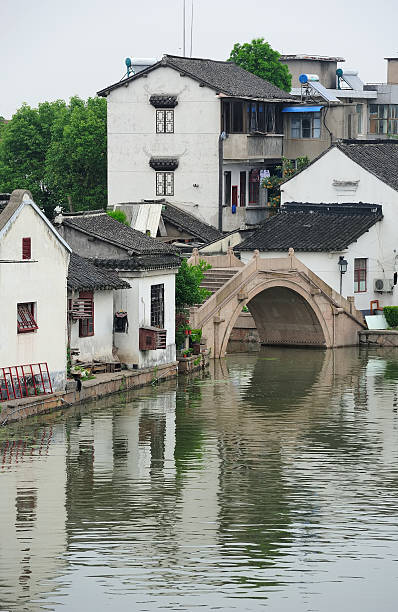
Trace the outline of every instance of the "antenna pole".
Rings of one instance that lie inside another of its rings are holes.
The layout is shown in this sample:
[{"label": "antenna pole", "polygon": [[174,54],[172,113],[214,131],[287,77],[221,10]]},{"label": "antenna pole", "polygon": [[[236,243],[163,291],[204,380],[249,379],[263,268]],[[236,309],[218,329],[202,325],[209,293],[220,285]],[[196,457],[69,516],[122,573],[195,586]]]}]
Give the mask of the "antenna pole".
[{"label": "antenna pole", "polygon": [[185,18],[186,10],[186,4],[185,0],[183,0],[183,55],[185,58],[186,52],[186,45],[185,28],[186,16]]},{"label": "antenna pole", "polygon": [[193,18],[194,8],[194,4],[193,0],[191,0],[191,16],[190,35],[190,57],[192,57],[193,39]]}]

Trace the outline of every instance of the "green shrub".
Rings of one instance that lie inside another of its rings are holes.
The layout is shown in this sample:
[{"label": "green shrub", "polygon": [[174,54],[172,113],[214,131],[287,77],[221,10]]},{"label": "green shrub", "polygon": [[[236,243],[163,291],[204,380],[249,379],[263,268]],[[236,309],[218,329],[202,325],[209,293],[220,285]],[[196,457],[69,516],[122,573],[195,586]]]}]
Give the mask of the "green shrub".
[{"label": "green shrub", "polygon": [[114,219],[119,222],[125,225],[130,226],[129,222],[128,222],[126,214],[121,210],[115,210],[113,211],[107,211],[107,214]]},{"label": "green shrub", "polygon": [[388,326],[393,328],[398,327],[398,306],[385,306],[383,310]]}]

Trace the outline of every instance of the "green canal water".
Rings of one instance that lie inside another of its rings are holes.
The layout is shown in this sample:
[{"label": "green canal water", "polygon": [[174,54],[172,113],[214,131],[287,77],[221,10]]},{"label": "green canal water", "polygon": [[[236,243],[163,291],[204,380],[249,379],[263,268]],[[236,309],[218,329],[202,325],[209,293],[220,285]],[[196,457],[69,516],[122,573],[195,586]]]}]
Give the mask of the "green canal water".
[{"label": "green canal water", "polygon": [[224,361],[213,363],[208,374],[147,388],[0,430],[0,611],[126,612],[130,611],[267,610],[274,612],[396,611],[398,607],[398,356],[394,349],[371,353],[354,348],[329,351],[265,348],[258,352],[231,355]]}]

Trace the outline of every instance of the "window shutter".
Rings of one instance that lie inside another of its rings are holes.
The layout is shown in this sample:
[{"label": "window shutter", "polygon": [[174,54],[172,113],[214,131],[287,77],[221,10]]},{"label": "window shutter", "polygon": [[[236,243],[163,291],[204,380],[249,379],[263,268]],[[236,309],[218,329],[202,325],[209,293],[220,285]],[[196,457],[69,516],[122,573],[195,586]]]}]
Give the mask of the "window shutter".
[{"label": "window shutter", "polygon": [[23,260],[27,260],[31,259],[31,240],[30,236],[22,239],[22,258]]}]

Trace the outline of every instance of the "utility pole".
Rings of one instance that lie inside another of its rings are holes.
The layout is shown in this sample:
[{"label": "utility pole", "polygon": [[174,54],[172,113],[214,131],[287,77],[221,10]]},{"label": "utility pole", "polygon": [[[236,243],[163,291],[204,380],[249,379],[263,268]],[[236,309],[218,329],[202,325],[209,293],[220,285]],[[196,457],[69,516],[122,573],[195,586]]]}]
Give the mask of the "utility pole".
[{"label": "utility pole", "polygon": [[186,15],[186,2],[187,1],[183,0],[183,55],[185,58],[186,52],[186,35],[185,31]]}]

